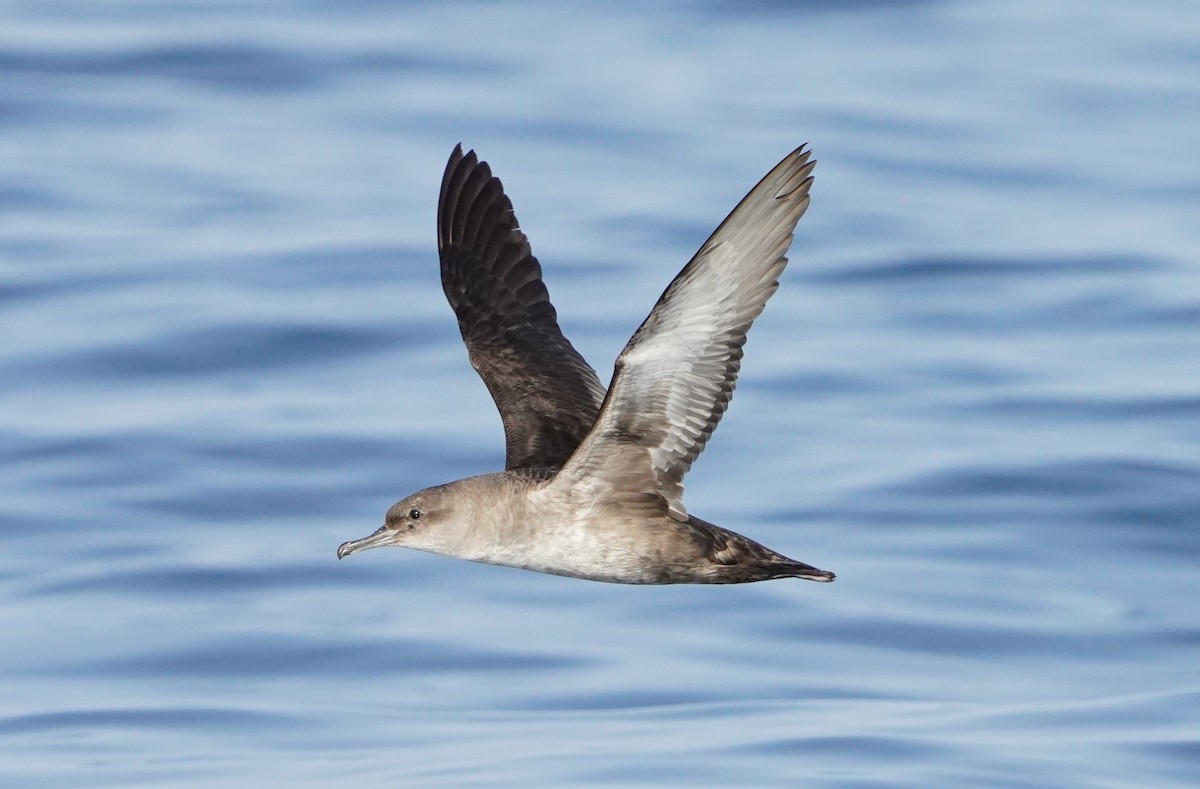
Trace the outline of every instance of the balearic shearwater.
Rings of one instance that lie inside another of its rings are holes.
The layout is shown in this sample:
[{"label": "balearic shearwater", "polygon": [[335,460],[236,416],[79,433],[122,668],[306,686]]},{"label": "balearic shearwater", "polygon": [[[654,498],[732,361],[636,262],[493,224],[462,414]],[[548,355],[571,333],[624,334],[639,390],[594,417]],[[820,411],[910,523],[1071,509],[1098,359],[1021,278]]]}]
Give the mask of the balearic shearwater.
[{"label": "balearic shearwater", "polygon": [[834,574],[791,559],[746,537],[690,515],[682,502],[683,478],[713,432],[730,402],[741,363],[746,333],[778,285],[795,227],[807,208],[814,163],[803,146],[787,156],[751,190],[674,279],[618,357],[608,392],[561,331],[537,262],[500,183],[487,164],[456,146],[443,177],[437,215],[442,287],[456,315],[473,366],[484,381],[500,413],[506,437],[506,470],[420,490],[390,507],[383,526],[369,536],[340,545],[337,557],[380,546],[402,546],[474,561],[598,581],[633,584],[740,583],[787,577],[832,582]]}]

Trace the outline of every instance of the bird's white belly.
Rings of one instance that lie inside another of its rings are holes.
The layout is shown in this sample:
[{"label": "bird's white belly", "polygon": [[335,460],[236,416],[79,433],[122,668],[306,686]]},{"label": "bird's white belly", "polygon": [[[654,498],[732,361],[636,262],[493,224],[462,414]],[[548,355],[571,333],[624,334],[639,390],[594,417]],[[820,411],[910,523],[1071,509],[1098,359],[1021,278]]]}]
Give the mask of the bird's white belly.
[{"label": "bird's white belly", "polygon": [[468,558],[477,561],[566,576],[620,583],[654,583],[659,573],[654,557],[659,553],[653,532],[616,520],[608,521],[601,518],[557,518],[547,513],[540,513],[523,524],[515,525],[506,539],[502,539],[489,550]]}]

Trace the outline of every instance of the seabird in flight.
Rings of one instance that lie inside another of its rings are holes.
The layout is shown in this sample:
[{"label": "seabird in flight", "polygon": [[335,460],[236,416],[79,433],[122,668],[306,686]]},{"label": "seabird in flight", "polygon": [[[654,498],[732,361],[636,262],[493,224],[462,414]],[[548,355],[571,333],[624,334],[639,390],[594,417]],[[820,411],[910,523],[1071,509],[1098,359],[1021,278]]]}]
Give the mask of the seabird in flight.
[{"label": "seabird in flight", "polygon": [[472,365],[483,379],[502,417],[506,441],[506,469],[417,491],[389,508],[384,525],[371,535],[339,546],[338,558],[379,546],[402,546],[463,559],[597,581],[634,584],[739,583],[790,577],[829,582],[835,574],[786,557],[742,535],[690,515],[683,502],[683,478],[718,424],[732,398],[747,332],[777,287],[795,227],[808,206],[814,163],[803,146],[785,157],[742,200],[671,283],[619,355],[608,391],[561,331],[537,262],[500,182],[472,151],[464,154],[460,145],[452,152],[443,177],[438,209],[438,236],[443,289],[455,313]]}]

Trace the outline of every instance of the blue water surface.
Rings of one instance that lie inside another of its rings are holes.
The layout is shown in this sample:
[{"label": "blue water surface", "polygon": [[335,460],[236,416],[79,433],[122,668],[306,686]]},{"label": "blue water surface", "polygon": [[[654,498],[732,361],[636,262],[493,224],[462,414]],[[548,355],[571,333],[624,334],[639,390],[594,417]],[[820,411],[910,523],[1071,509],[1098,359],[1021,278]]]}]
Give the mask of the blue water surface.
[{"label": "blue water surface", "polygon": [[[1191,787],[1200,782],[1200,7],[1174,2],[614,3],[182,2],[0,2],[0,632],[0,784],[7,786],[448,786]],[[374,551],[337,563],[336,545],[374,530],[390,503],[415,489],[503,466],[500,420],[468,363],[438,280],[432,225],[442,166],[456,142],[476,148],[504,180],[541,261],[565,331],[602,375],[662,289],[742,194],[791,148],[808,141],[819,159],[811,209],[802,222],[780,290],[750,336],[738,397],[687,483],[690,510],[839,575],[831,586],[789,580],[735,587],[623,587],[545,576],[403,551]]]}]

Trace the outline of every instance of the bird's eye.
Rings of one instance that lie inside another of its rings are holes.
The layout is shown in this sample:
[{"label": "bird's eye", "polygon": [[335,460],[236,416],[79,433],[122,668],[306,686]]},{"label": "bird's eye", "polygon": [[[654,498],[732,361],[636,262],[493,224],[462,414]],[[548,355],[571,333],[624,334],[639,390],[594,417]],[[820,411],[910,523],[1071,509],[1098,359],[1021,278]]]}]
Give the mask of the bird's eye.
[{"label": "bird's eye", "polygon": [[408,516],[410,520],[417,520],[421,518],[422,512],[418,509],[413,508],[409,513]]}]

